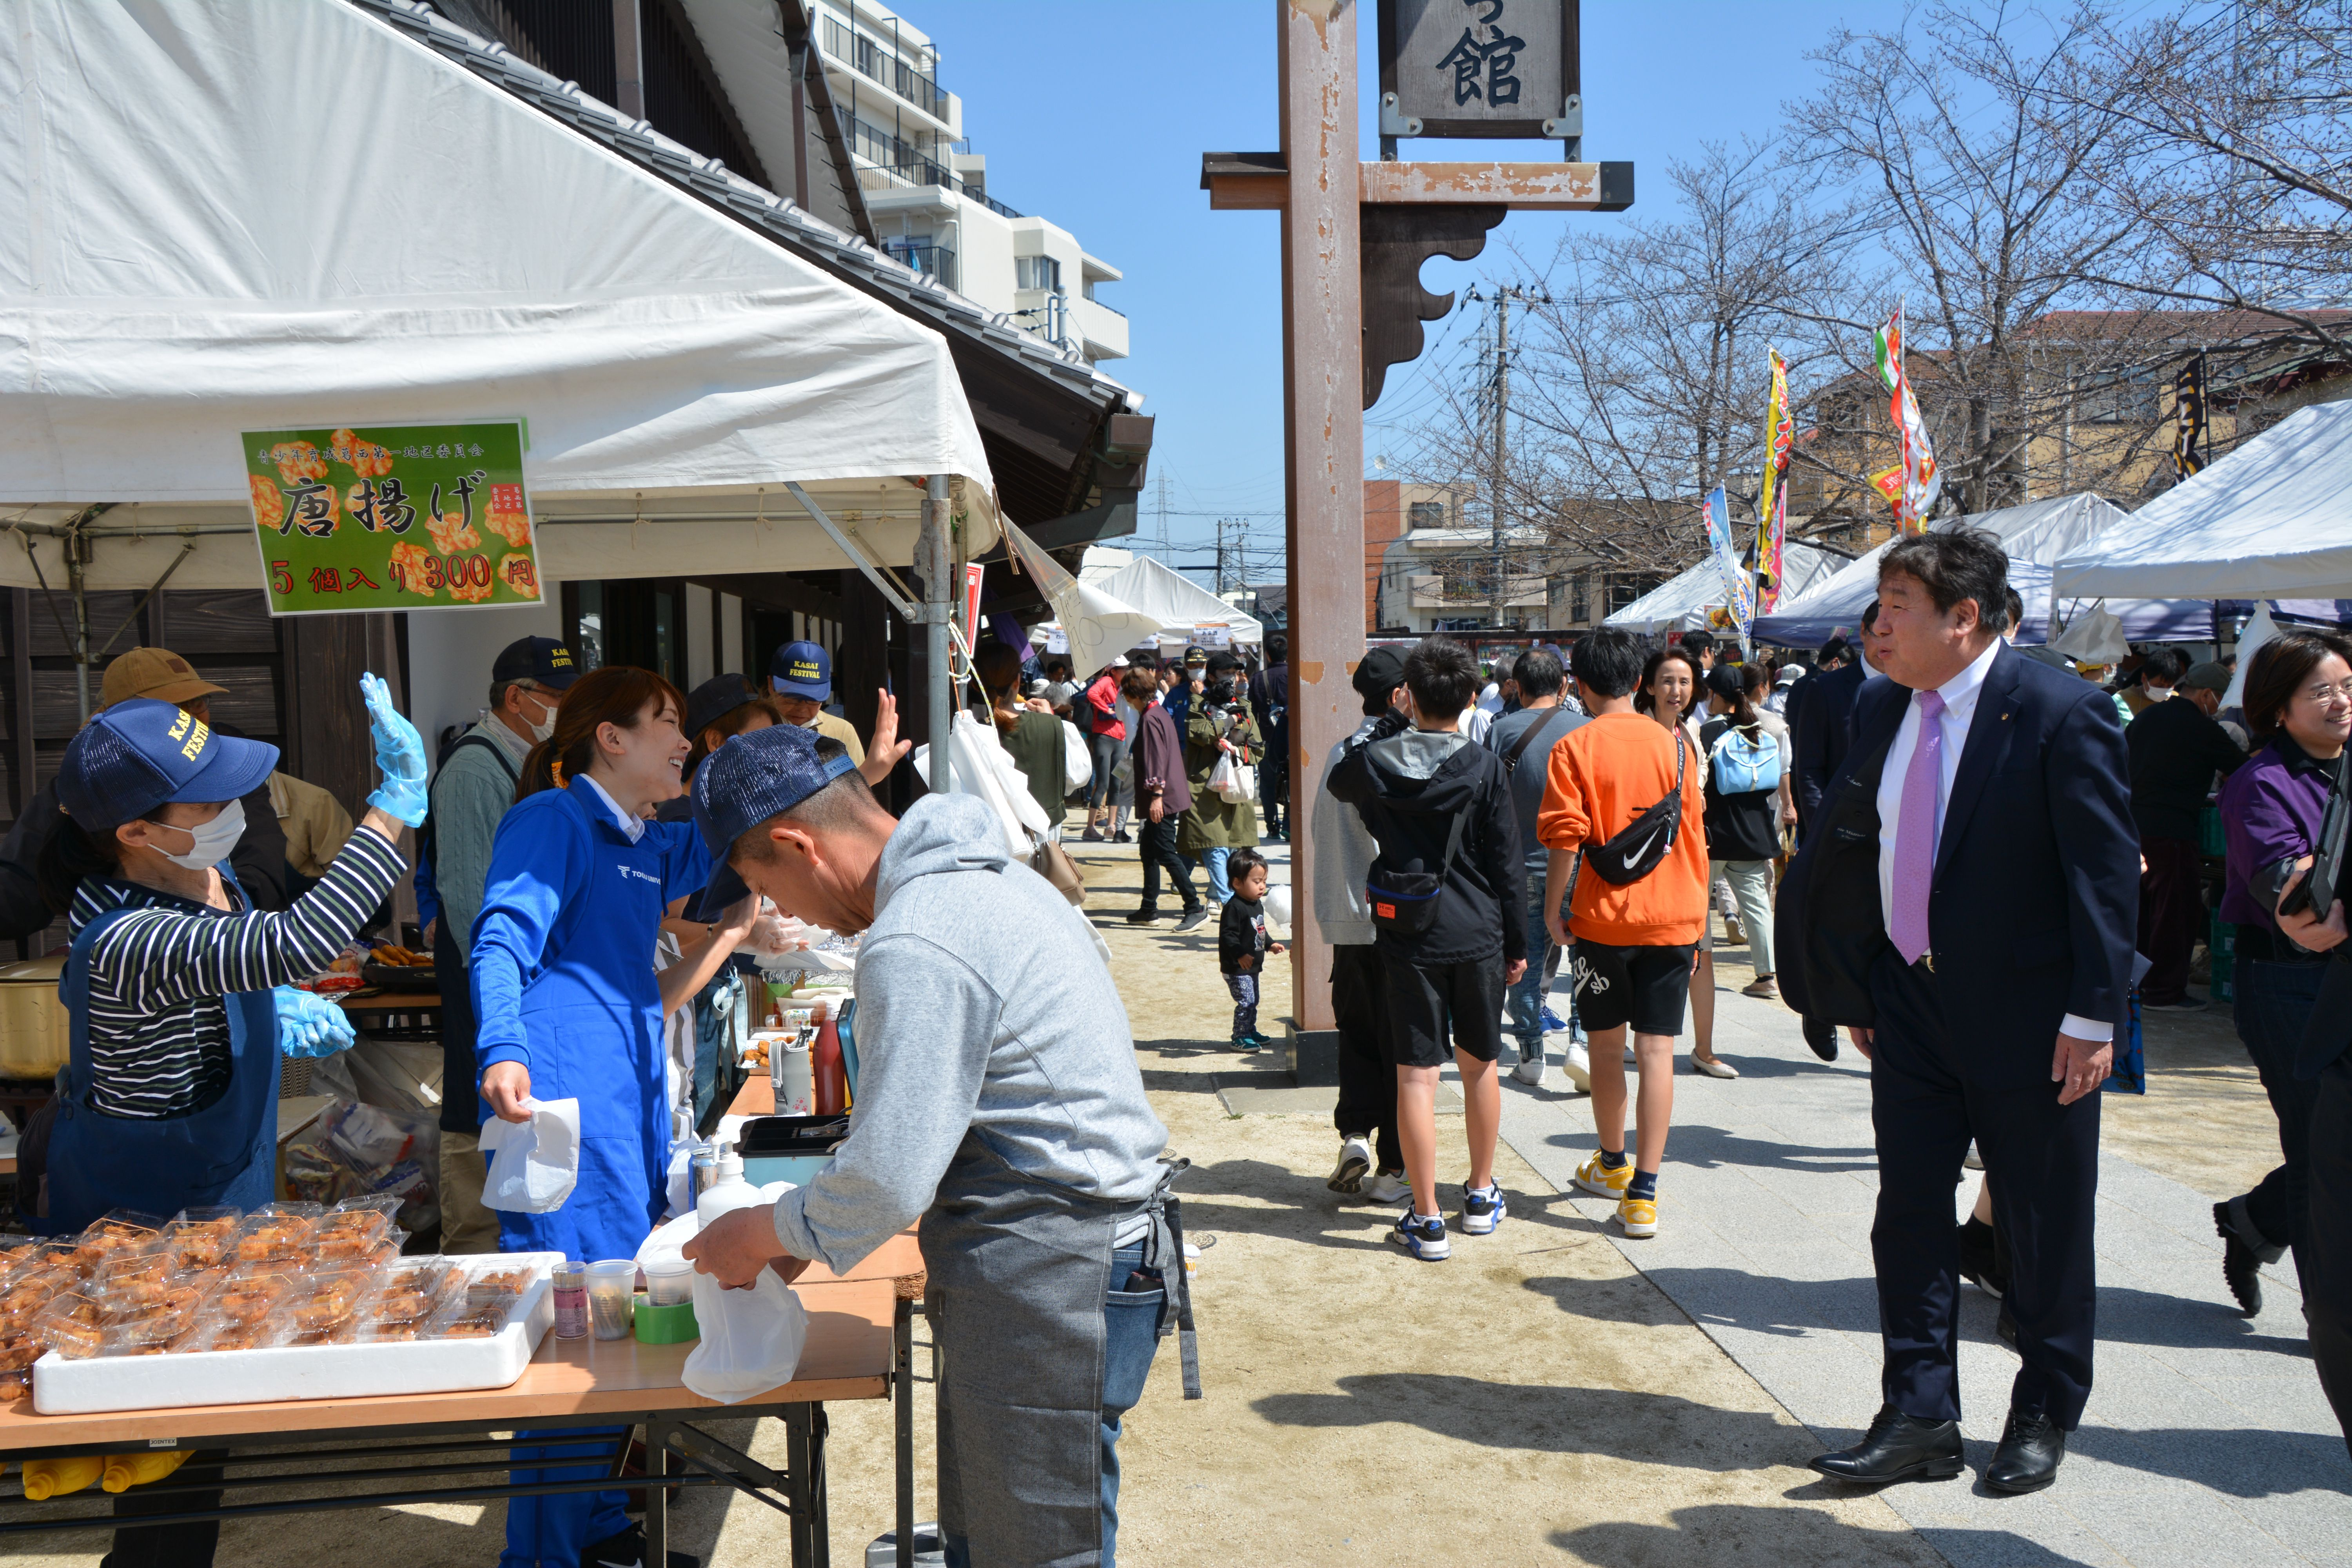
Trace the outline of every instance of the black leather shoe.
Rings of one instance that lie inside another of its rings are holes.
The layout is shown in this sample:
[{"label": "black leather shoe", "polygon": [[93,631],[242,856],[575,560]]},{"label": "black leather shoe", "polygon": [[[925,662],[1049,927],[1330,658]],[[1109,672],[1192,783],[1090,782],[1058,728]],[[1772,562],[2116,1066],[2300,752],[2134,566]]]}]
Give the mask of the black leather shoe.
[{"label": "black leather shoe", "polygon": [[1829,1022],[1806,1016],[1802,1020],[1803,1036],[1808,1046],[1819,1058],[1824,1061],[1835,1061],[1839,1054],[1836,1027]]},{"label": "black leather shoe", "polygon": [[1811,1461],[1811,1468],[1833,1479],[1856,1484],[1879,1485],[1911,1479],[1948,1479],[1958,1476],[1964,1468],[1962,1439],[1958,1421],[1917,1421],[1888,1405],[1882,1406],[1862,1443],[1850,1449],[1821,1455]]},{"label": "black leather shoe", "polygon": [[2007,1281],[1999,1272],[1998,1251],[1992,1226],[1971,1217],[1957,1227],[1961,1275],[1986,1293],[1998,1299],[2005,1296]]},{"label": "black leather shoe", "polygon": [[2053,1482],[2064,1453],[2065,1435],[2045,1414],[2011,1411],[2005,1425],[2003,1434],[1983,1479],[1990,1489],[2006,1494],[2024,1494],[2045,1489]]},{"label": "black leather shoe", "polygon": [[2212,1205],[2216,1227],[2225,1245],[2223,1266],[2225,1283],[2243,1315],[2249,1318],[2258,1315],[2263,1298],[2259,1277],[2261,1257],[2232,1224],[2231,1204],[2224,1201]]}]

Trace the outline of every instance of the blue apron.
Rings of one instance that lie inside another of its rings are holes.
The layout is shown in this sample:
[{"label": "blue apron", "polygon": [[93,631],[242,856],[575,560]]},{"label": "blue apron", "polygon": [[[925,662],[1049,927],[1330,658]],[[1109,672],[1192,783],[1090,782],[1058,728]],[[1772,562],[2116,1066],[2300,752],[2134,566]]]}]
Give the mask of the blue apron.
[{"label": "blue apron", "polygon": [[70,1015],[70,1055],[48,1148],[46,1225],[50,1234],[73,1234],[113,1208],[123,1207],[167,1216],[185,1206],[217,1205],[256,1208],[274,1197],[276,1121],[279,1078],[274,997],[268,989],[224,996],[230,1037],[231,1072],[228,1087],[214,1103],[184,1114],[156,1119],[109,1116],[88,1103],[93,1076],[87,1045],[89,950],[102,931],[134,910],[121,907],[95,917],[76,935],[58,988]]}]

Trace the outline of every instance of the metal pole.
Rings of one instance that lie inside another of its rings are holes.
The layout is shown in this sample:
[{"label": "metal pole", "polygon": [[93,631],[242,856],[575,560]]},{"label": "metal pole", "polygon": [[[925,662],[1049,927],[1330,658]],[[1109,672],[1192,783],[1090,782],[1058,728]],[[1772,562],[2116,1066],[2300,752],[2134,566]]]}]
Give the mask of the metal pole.
[{"label": "metal pole", "polygon": [[926,693],[929,734],[930,790],[944,794],[950,788],[950,725],[953,691],[950,627],[954,589],[948,512],[948,478],[935,473],[926,479],[923,518],[917,552],[923,585],[922,621],[925,630],[929,682]]},{"label": "metal pole", "polygon": [[77,527],[61,536],[68,579],[69,595],[74,607],[74,652],[79,721],[86,725],[92,714],[89,689],[89,610],[82,560],[81,537]]},{"label": "metal pole", "polygon": [[1493,436],[1493,475],[1490,506],[1492,531],[1492,566],[1491,622],[1498,631],[1507,626],[1508,593],[1505,573],[1505,479],[1507,458],[1507,415],[1508,396],[1507,353],[1507,308],[1512,290],[1507,286],[1497,289],[1496,297],[1495,426]]}]

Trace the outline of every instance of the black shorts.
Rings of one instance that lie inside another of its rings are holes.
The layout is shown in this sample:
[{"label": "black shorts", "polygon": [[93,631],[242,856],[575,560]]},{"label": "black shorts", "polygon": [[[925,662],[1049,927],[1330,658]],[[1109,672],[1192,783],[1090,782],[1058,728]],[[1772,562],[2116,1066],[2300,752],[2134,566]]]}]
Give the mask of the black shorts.
[{"label": "black shorts", "polygon": [[1391,1023],[1385,1042],[1391,1061],[1398,1066],[1439,1067],[1446,1062],[1450,1034],[1452,1047],[1485,1062],[1496,1060],[1501,1047],[1505,963],[1499,952],[1486,959],[1451,963],[1422,964],[1393,958],[1382,959]]},{"label": "black shorts", "polygon": [[1573,941],[1573,992],[1579,1019],[1588,1031],[1606,1031],[1630,1024],[1638,1034],[1678,1036],[1682,1029],[1696,949],[1695,944],[1663,946],[1617,946],[1578,937]]}]

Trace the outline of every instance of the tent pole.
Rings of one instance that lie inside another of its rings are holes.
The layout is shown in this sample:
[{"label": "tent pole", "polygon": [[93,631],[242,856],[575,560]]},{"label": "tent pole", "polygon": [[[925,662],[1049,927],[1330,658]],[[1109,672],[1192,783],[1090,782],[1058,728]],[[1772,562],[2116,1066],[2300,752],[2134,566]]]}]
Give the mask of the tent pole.
[{"label": "tent pole", "polygon": [[922,525],[916,553],[923,584],[921,616],[926,639],[928,732],[930,738],[930,790],[946,794],[951,787],[950,730],[952,688],[950,624],[953,593],[947,476],[934,473],[926,479]]}]

